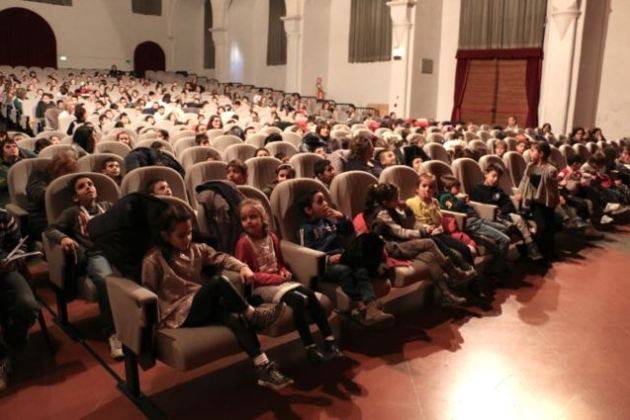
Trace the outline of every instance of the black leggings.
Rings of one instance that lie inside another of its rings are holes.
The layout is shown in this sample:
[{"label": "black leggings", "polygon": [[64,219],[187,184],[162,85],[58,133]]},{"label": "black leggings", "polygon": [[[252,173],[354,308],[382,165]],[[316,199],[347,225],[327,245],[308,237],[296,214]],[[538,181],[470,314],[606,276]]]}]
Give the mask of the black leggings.
[{"label": "black leggings", "polygon": [[186,328],[204,326],[214,323],[220,323],[229,328],[236,337],[241,347],[249,356],[253,358],[261,354],[261,346],[255,331],[244,317],[243,312],[250,306],[229,281],[226,277],[216,275],[207,280],[195,295],[187,318],[181,327]]},{"label": "black leggings", "polygon": [[449,257],[458,267],[462,268],[456,255],[455,257],[452,251],[457,251],[469,265],[474,265],[474,259],[470,250],[466,244],[454,238],[448,233],[442,233],[440,234],[431,236],[442,253]]},{"label": "black leggings", "polygon": [[326,314],[318,299],[313,291],[302,286],[297,287],[284,294],[282,301],[292,308],[294,323],[298,331],[304,346],[315,344],[309,328],[308,315],[315,321],[323,337],[331,336],[332,332],[328,322]]},{"label": "black leggings", "polygon": [[535,241],[544,259],[549,263],[553,260],[555,248],[555,209],[548,207],[543,204],[534,202],[531,206],[533,217],[537,227]]}]

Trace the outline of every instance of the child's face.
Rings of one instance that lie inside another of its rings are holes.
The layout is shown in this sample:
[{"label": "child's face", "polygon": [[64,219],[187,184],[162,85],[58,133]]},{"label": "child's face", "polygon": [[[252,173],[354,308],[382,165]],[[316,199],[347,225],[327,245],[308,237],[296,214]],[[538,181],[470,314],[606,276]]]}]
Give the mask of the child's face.
[{"label": "child's face", "polygon": [[246,179],[245,175],[241,171],[236,168],[232,167],[228,167],[227,174],[227,179],[237,185],[242,185],[246,183]]},{"label": "child's face", "polygon": [[460,186],[458,185],[453,185],[450,189],[450,193],[453,195],[458,195],[460,192]]},{"label": "child's face", "polygon": [[434,190],[434,183],[431,181],[422,179],[417,189],[417,193],[420,198],[425,200],[428,199],[432,198]]},{"label": "child's face", "polygon": [[163,231],[162,234],[163,239],[170,245],[179,250],[184,251],[188,249],[191,243],[192,239],[192,222],[189,220],[185,221],[176,223],[170,231]]},{"label": "child's face", "polygon": [[269,152],[266,150],[260,150],[256,152],[256,157],[266,157],[270,156]]},{"label": "child's face", "polygon": [[484,181],[485,185],[493,187],[497,185],[499,177],[497,172],[493,170],[493,171],[486,172],[484,176]]},{"label": "child's face", "polygon": [[90,178],[84,177],[86,178],[81,178],[76,182],[74,187],[75,193],[75,201],[84,206],[92,204],[97,197],[97,192],[95,186]]},{"label": "child's face", "polygon": [[422,159],[420,158],[415,158],[412,163],[413,167],[414,170],[419,173],[422,167]]},{"label": "child's face", "polygon": [[321,156],[325,157],[326,155],[326,151],[324,147],[319,147],[315,149],[314,153],[315,153]]},{"label": "child's face", "polygon": [[495,149],[495,154],[502,156],[506,151],[504,146],[502,145],[498,145]]},{"label": "child's face", "polygon": [[618,178],[617,178],[613,180],[615,181],[614,182],[615,186],[619,187],[623,184],[622,179]]},{"label": "child's face", "polygon": [[153,190],[153,194],[156,196],[173,196],[172,191],[167,181],[159,181],[154,185]]},{"label": "child's face", "polygon": [[534,162],[538,162],[540,159],[541,155],[538,149],[534,147],[532,148],[531,148],[529,152],[531,160]]},{"label": "child's face", "polygon": [[386,151],[388,152],[383,152],[380,156],[380,160],[381,166],[385,167],[392,166],[396,164],[396,158],[395,154],[391,151]]},{"label": "child's face", "polygon": [[320,219],[326,217],[329,209],[329,205],[326,200],[322,192],[318,192],[313,195],[311,206],[304,209],[309,218],[315,220]]},{"label": "child's face", "polygon": [[249,236],[257,237],[258,238],[263,236],[263,221],[259,211],[250,205],[245,205],[241,210],[240,218],[243,229]]},{"label": "child's face", "polygon": [[293,177],[290,169],[283,169],[279,171],[276,177],[277,182],[280,182],[285,181],[289,179],[292,179]]},{"label": "child's face", "polygon": [[523,154],[526,149],[526,145],[527,146],[525,142],[519,142],[516,146],[516,150],[519,154]]},{"label": "child's face", "polygon": [[109,163],[108,161],[104,168],[104,173],[109,176],[116,177],[120,175],[120,165],[118,162],[114,161],[110,161]]},{"label": "child's face", "polygon": [[333,165],[328,165],[324,171],[324,172],[319,175],[318,176],[318,177],[322,182],[326,184],[330,184],[335,176],[336,175],[335,170],[332,166]]}]

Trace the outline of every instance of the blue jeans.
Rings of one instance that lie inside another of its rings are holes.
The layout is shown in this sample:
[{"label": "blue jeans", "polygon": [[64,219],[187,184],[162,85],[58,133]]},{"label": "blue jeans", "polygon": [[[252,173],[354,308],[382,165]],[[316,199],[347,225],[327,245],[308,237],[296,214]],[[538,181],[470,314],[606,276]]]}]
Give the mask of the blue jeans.
[{"label": "blue jeans", "polygon": [[107,292],[105,278],[113,273],[111,266],[107,259],[102,255],[90,255],[87,257],[86,274],[90,277],[96,288],[97,292],[97,296],[100,312],[100,319],[104,333],[107,337],[114,333],[114,327],[112,315]]},{"label": "blue jeans", "polygon": [[344,292],[354,301],[362,301],[367,303],[372,301],[376,298],[368,271],[362,268],[354,269],[349,266],[342,264],[331,264],[326,267],[323,281],[339,284]]},{"label": "blue jeans", "polygon": [[470,218],[466,224],[466,231],[467,231],[474,236],[481,235],[488,237],[494,241],[501,252],[506,254],[509,248],[511,242],[510,238],[506,233],[507,230],[503,224],[479,218]]}]

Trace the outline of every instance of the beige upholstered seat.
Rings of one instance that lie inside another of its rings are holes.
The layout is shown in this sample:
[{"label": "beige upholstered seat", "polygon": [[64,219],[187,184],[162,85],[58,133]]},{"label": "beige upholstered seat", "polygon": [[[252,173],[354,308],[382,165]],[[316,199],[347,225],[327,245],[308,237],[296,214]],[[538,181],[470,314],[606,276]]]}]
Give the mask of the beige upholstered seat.
[{"label": "beige upholstered seat", "polygon": [[12,215],[18,219],[27,216],[28,201],[27,196],[26,189],[31,172],[44,170],[50,163],[50,158],[37,158],[23,159],[12,165],[7,174],[7,183],[10,200],[11,201],[4,206]]},{"label": "beige upholstered seat", "polygon": [[588,149],[584,144],[580,143],[573,144],[573,148],[576,154],[577,154],[585,161],[587,161],[590,155],[590,153]]},{"label": "beige upholstered seat", "polygon": [[440,160],[431,160],[427,162],[422,162],[422,166],[425,171],[433,175],[438,182],[443,175],[453,175],[453,171],[450,166]]},{"label": "beige upholstered seat", "polygon": [[572,158],[571,157],[575,155],[575,151],[571,146],[567,144],[562,144],[559,148],[560,151],[563,155],[566,161],[567,161]]},{"label": "beige upholstered seat", "polygon": [[481,169],[478,163],[472,159],[468,158],[462,158],[454,160],[451,166],[455,177],[460,181],[462,193],[470,194],[475,185],[483,183],[484,177]]},{"label": "beige upholstered seat", "polygon": [[526,163],[523,157],[519,153],[515,152],[508,152],[503,156],[503,160],[514,185],[518,186],[524,173],[526,167]]},{"label": "beige upholstered seat", "polygon": [[482,156],[488,154],[488,149],[486,143],[478,139],[476,139],[469,142],[467,147],[474,152],[480,156]]},{"label": "beige upholstered seat", "polygon": [[297,178],[312,178],[315,176],[314,171],[314,166],[316,162],[324,159],[321,155],[314,153],[297,153],[290,158],[288,163],[295,169]]},{"label": "beige upholstered seat", "polygon": [[212,140],[212,146],[221,152],[223,152],[230,146],[236,144],[241,144],[244,142],[239,138],[232,135],[222,135],[217,137]]},{"label": "beige upholstered seat", "polygon": [[292,132],[283,132],[282,135],[283,141],[287,142],[291,144],[296,147],[300,147],[299,146],[302,140],[302,138],[299,134]]},{"label": "beige upholstered seat", "polygon": [[64,152],[68,150],[73,150],[72,146],[70,145],[61,144],[57,144],[55,145],[51,145],[45,148],[40,152],[39,157],[42,158],[52,158],[57,154],[60,152]]},{"label": "beige upholstered seat", "polygon": [[450,155],[444,147],[439,143],[431,142],[433,143],[428,143],[424,145],[423,149],[428,156],[433,160],[438,160],[450,165],[451,159]]},{"label": "beige upholstered seat", "polygon": [[184,181],[179,173],[173,169],[162,166],[148,166],[136,168],[132,170],[125,175],[121,184],[121,193],[124,195],[134,192],[145,192],[150,182],[156,179],[163,179],[167,181],[171,189],[174,196],[184,201],[188,200]]},{"label": "beige upholstered seat", "polygon": [[279,153],[283,153],[289,158],[298,153],[298,149],[293,144],[283,141],[277,141],[275,142],[268,143],[265,147],[270,153],[271,156],[274,156]]},{"label": "beige upholstered seat", "polygon": [[362,211],[365,206],[367,193],[370,186],[378,183],[378,179],[371,174],[363,171],[348,171],[335,176],[330,186],[330,196],[337,209],[346,215],[347,217],[352,218]]},{"label": "beige upholstered seat", "polygon": [[399,188],[400,199],[406,199],[413,196],[417,188],[416,186],[419,174],[410,167],[402,165],[396,165],[384,169],[380,175],[379,180],[380,183],[387,183],[395,185]]},{"label": "beige upholstered seat", "polygon": [[116,141],[101,141],[96,144],[95,149],[95,153],[112,153],[122,157],[123,159],[130,153],[131,149],[126,144]]},{"label": "beige upholstered seat", "polygon": [[179,139],[174,143],[173,148],[176,156],[178,157],[182,155],[184,151],[195,146],[196,146],[195,138],[187,136],[188,137],[183,137]]},{"label": "beige upholstered seat", "polygon": [[233,144],[227,147],[223,152],[224,161],[227,162],[236,159],[243,161],[253,157],[257,149],[255,146],[243,143],[239,143],[237,144]]},{"label": "beige upholstered seat", "polygon": [[194,164],[207,161],[208,157],[211,156],[217,161],[222,161],[222,157],[220,152],[212,147],[206,146],[192,146],[183,151],[179,157],[179,160],[183,168],[186,170]]},{"label": "beige upholstered seat", "polygon": [[139,141],[134,145],[134,149],[143,147],[144,148],[150,148],[156,142],[161,144],[162,145],[162,149],[163,151],[167,151],[174,155],[175,151],[175,150],[172,144],[166,141],[157,139],[147,139],[145,140]]},{"label": "beige upholstered seat", "polygon": [[550,146],[551,151],[550,162],[551,163],[559,169],[559,170],[563,168],[567,165],[567,161],[562,153],[558,148],[554,146]]},{"label": "beige upholstered seat", "polygon": [[263,147],[264,147],[264,143],[266,138],[267,137],[261,134],[254,134],[250,136],[245,140],[245,144],[250,144],[257,148],[257,149]]},{"label": "beige upholstered seat", "polygon": [[275,172],[277,167],[281,164],[281,160],[271,157],[255,157],[247,160],[245,163],[247,167],[248,177],[247,184],[262,190],[263,188],[272,183],[275,178]]},{"label": "beige upholstered seat", "polygon": [[219,161],[215,161],[213,162],[200,162],[193,165],[188,168],[185,177],[185,183],[191,205],[194,207],[196,206],[195,187],[204,182],[214,180],[225,180],[227,172],[227,163]]},{"label": "beige upholstered seat", "polygon": [[223,129],[208,129],[206,133],[206,134],[211,142],[212,141],[216,138],[225,134]]}]

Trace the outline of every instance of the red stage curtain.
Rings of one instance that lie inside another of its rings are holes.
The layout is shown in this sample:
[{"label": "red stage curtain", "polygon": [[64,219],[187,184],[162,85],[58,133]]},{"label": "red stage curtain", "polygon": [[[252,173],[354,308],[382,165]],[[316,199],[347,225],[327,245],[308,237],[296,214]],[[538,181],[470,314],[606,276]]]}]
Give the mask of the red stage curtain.
[{"label": "red stage curtain", "polygon": [[29,10],[22,8],[8,8],[0,12],[0,65],[20,66],[57,67],[57,55],[55,35],[47,22],[39,15]]},{"label": "red stage curtain", "polygon": [[526,48],[524,49],[466,50],[459,50],[456,57],[458,61],[457,63],[453,109],[451,118],[454,122],[461,120],[461,109],[466,90],[471,60],[527,60],[527,65],[525,86],[527,97],[527,110],[526,127],[536,127],[538,123],[538,108],[540,96],[540,91],[542,68],[543,50],[540,48]]}]

